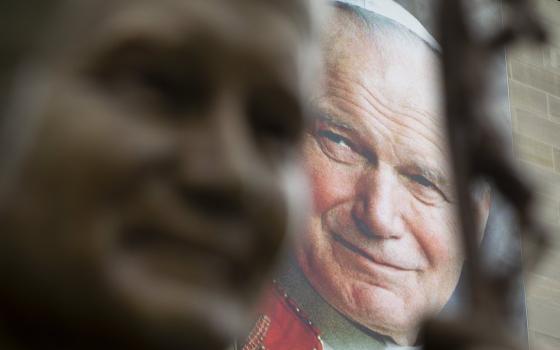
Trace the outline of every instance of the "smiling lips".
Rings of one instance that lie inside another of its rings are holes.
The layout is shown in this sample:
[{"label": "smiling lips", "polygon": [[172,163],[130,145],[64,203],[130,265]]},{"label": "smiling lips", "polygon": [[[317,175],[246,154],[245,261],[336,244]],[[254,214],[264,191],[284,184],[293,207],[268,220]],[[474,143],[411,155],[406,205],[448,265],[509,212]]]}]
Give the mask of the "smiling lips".
[{"label": "smiling lips", "polygon": [[346,249],[358,255],[367,259],[375,264],[383,266],[392,269],[400,271],[416,271],[420,269],[416,266],[412,264],[398,263],[389,259],[383,257],[379,257],[375,256],[345,239],[340,235],[336,233],[331,233],[332,237],[335,242],[339,244]]}]

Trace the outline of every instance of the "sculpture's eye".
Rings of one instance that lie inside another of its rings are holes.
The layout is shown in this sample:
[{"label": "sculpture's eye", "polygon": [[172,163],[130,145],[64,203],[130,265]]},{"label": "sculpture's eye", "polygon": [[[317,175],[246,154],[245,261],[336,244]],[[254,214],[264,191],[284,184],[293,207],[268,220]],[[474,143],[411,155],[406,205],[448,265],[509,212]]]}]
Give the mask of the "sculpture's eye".
[{"label": "sculpture's eye", "polygon": [[297,98],[284,90],[277,88],[272,87],[256,89],[250,96],[247,105],[247,113],[250,126],[257,142],[269,151],[277,152],[282,155],[284,151],[293,147],[298,143],[303,133],[304,119],[302,108],[299,103]]},{"label": "sculpture's eye", "polygon": [[183,118],[190,112],[194,112],[206,107],[210,97],[211,84],[210,79],[211,74],[208,74],[201,63],[200,55],[191,55],[183,49],[164,49],[137,42],[133,42],[119,47],[105,54],[95,65],[93,71],[97,80],[111,97],[125,103],[144,110],[156,109]]}]

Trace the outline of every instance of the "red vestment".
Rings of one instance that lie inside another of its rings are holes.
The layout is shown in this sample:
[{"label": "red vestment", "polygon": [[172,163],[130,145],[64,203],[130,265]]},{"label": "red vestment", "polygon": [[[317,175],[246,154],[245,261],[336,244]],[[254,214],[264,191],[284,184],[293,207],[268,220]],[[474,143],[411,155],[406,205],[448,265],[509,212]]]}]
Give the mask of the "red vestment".
[{"label": "red vestment", "polygon": [[319,332],[304,313],[275,282],[274,285],[266,294],[261,305],[258,319],[245,344],[241,350],[323,350],[323,347]]}]

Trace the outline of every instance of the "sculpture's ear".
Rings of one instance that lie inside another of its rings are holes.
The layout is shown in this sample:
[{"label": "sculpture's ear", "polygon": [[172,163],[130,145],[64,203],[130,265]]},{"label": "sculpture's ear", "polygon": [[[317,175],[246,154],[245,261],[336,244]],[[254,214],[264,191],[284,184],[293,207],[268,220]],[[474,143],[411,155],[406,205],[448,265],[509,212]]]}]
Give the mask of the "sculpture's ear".
[{"label": "sculpture's ear", "polygon": [[477,188],[473,194],[473,202],[475,206],[475,214],[476,224],[478,231],[478,242],[480,243],[483,239],[486,226],[492,202],[492,190],[489,184],[485,183],[477,184]]}]

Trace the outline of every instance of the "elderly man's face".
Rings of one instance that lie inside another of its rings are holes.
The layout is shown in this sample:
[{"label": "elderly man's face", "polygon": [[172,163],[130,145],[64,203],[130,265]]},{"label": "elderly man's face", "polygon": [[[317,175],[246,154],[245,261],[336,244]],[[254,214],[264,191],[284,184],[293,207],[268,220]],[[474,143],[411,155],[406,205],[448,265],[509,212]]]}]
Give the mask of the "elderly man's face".
[{"label": "elderly man's face", "polygon": [[417,323],[427,313],[438,312],[448,300],[458,281],[463,261],[458,226],[455,216],[455,201],[448,164],[443,121],[438,99],[438,57],[420,40],[409,40],[390,35],[376,40],[349,21],[336,24],[326,42],[328,76],[326,93],[314,99],[320,114],[306,138],[304,153],[314,196],[314,208],[309,227],[297,249],[298,262],[311,284],[328,302],[345,315],[372,330],[391,337],[401,345],[415,342]]},{"label": "elderly man's face", "polygon": [[15,106],[14,125],[19,128],[17,167],[2,200],[0,253],[6,273],[18,276],[3,283],[2,293],[23,317],[33,315],[38,321],[59,322],[60,329],[76,328],[79,334],[103,335],[124,341],[139,340],[193,349],[209,349],[223,345],[237,326],[271,266],[290,220],[301,200],[297,192],[302,176],[296,165],[294,151],[304,127],[299,76],[301,38],[289,13],[263,1],[200,0],[122,1],[109,2],[91,1],[75,12],[56,41],[57,50],[39,58],[32,75],[21,78],[24,90]]}]

